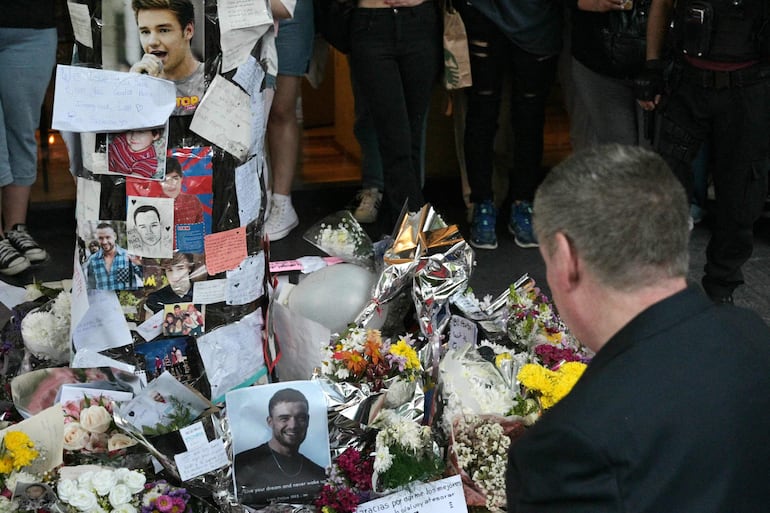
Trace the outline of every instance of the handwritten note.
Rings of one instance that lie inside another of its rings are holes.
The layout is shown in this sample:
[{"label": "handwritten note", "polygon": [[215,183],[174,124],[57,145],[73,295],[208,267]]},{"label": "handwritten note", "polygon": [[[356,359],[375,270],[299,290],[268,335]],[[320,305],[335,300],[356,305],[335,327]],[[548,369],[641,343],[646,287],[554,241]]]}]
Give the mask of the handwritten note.
[{"label": "handwritten note", "polygon": [[237,228],[230,230],[208,235],[204,238],[205,253],[207,270],[209,275],[215,275],[221,272],[236,268],[247,255],[246,236],[246,232],[245,228]]},{"label": "handwritten note", "polygon": [[96,351],[125,346],[132,342],[131,333],[125,320],[123,312],[115,291],[91,290],[88,293],[88,302],[90,306],[73,332],[73,341],[75,349],[87,348]]},{"label": "handwritten note", "polygon": [[87,281],[82,267],[79,261],[79,249],[76,242],[73,253],[74,257],[73,266],[73,274],[71,294],[71,311],[70,336],[71,340],[76,328],[85,315],[89,308],[89,302],[87,290]]},{"label": "handwritten note", "polygon": [[93,40],[91,26],[91,20],[88,5],[70,2],[67,2],[73,33],[76,40],[88,48],[93,48]]},{"label": "handwritten note", "polygon": [[262,192],[260,184],[260,178],[262,170],[262,159],[258,157],[254,157],[235,169],[235,181],[239,215],[240,225],[245,226],[258,218],[259,212],[262,205]]},{"label": "handwritten note", "polygon": [[175,461],[182,481],[186,481],[209,472],[228,465],[229,463],[222,439],[215,439],[204,446],[174,456]]},{"label": "handwritten note", "polygon": [[242,89],[218,74],[212,81],[194,115],[190,127],[192,131],[215,144],[241,161],[245,159],[251,147],[251,123],[250,98]]},{"label": "handwritten note", "polygon": [[231,390],[240,386],[247,386],[257,381],[266,371],[264,364],[264,354],[262,350],[262,313],[260,308],[255,311],[243,317],[240,321],[220,327],[202,336],[197,339],[198,348],[211,389],[212,402],[217,403],[223,401],[226,393]]},{"label": "handwritten note", "polygon": [[273,25],[272,13],[268,2],[264,0],[259,1],[247,0],[219,0],[217,4],[221,36],[220,37],[220,45],[222,49],[222,71],[227,72],[239,66],[248,60],[252,50],[261,36]]},{"label": "handwritten note", "polygon": [[198,304],[211,304],[225,301],[225,290],[227,286],[227,279],[219,279],[217,280],[212,280],[196,282],[193,288],[193,303]]},{"label": "handwritten note", "polygon": [[265,262],[265,255],[263,251],[255,255],[251,255],[244,259],[235,269],[227,271],[227,284],[225,300],[228,305],[242,305],[247,304],[255,300],[263,294],[264,290]]},{"label": "handwritten note", "polygon": [[450,320],[450,334],[448,344],[451,349],[458,349],[470,345],[475,345],[476,343],[478,328],[474,322],[458,315],[453,315]]},{"label": "handwritten note", "polygon": [[151,340],[162,334],[163,326],[162,327],[163,319],[165,314],[163,310],[159,310],[159,311],[146,320],[136,328],[137,333],[147,341]]},{"label": "handwritten note", "polygon": [[202,423],[201,422],[197,422],[189,426],[180,429],[180,434],[188,451],[190,451],[207,446],[209,442]]},{"label": "handwritten note", "polygon": [[99,219],[99,215],[101,188],[101,182],[78,177],[77,180],[77,197],[75,217],[78,223],[83,223]]},{"label": "handwritten note", "polygon": [[159,126],[165,124],[176,104],[176,90],[173,82],[143,74],[111,71],[83,67],[57,65],[52,128],[59,130],[77,132],[99,132],[122,131],[134,128]]},{"label": "handwritten note", "polygon": [[410,485],[409,489],[391,494],[379,499],[361,504],[356,508],[356,513],[375,513],[387,511],[389,513],[467,513],[467,509],[460,476],[456,475],[451,477],[428,483]]}]

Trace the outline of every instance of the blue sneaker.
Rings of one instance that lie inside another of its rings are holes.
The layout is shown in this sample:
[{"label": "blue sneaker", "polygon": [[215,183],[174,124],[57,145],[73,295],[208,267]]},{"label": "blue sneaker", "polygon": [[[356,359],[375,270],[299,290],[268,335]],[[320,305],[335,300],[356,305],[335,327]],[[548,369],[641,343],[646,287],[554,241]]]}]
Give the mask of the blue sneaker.
[{"label": "blue sneaker", "polygon": [[519,247],[526,248],[533,248],[538,247],[538,243],[532,228],[532,203],[525,201],[512,204],[510,220],[508,227],[510,233],[514,235],[515,242]]},{"label": "blue sneaker", "polygon": [[471,246],[481,249],[496,249],[498,245],[496,235],[496,210],[491,200],[486,200],[474,205],[473,217],[471,225],[471,235],[470,242]]}]

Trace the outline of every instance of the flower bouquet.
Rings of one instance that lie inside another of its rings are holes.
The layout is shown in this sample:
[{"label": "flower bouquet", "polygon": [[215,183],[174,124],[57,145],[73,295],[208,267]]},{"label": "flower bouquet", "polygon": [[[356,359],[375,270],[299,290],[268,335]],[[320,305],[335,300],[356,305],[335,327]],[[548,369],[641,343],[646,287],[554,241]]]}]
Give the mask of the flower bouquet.
[{"label": "flower bouquet", "polygon": [[531,279],[519,286],[510,286],[508,300],[508,309],[507,330],[510,341],[522,348],[529,349],[537,345],[545,343],[577,348],[579,344],[569,333],[566,327],[555,311],[549,299],[537,288]]},{"label": "flower bouquet", "polygon": [[575,361],[569,361],[552,370],[539,364],[531,363],[526,365],[517,373],[517,378],[521,384],[527,391],[535,396],[544,410],[551,407],[568,394],[579,379],[586,368],[586,364]]},{"label": "flower bouquet", "polygon": [[21,333],[27,353],[25,360],[32,360],[22,365],[22,372],[31,370],[39,365],[35,360],[47,361],[53,366],[70,362],[70,333],[71,303],[69,291],[60,291],[57,296],[40,307],[28,313],[21,321]]},{"label": "flower bouquet", "polygon": [[371,269],[373,265],[374,251],[372,241],[349,210],[343,210],[327,216],[307,230],[303,236],[304,239],[331,256],[338,257],[346,261]]},{"label": "flower bouquet", "polygon": [[[18,482],[36,482],[40,480],[22,470],[34,462],[41,455],[34,443],[24,431],[8,431],[0,443],[0,485],[0,490],[14,491]],[[0,511],[7,511],[8,504],[1,504]],[[0,497],[6,498],[4,492]]]},{"label": "flower bouquet", "polygon": [[390,410],[383,410],[371,425],[378,430],[373,467],[372,486],[376,491],[392,490],[419,481],[430,481],[440,476],[444,469],[444,464],[434,440],[431,428],[405,418]]},{"label": "flower bouquet", "polygon": [[65,413],[64,440],[64,448],[67,454],[80,462],[84,459],[115,458],[125,455],[127,449],[136,445],[136,441],[118,429],[113,418],[113,402],[108,398],[101,395],[92,398],[84,394],[82,399],[75,401],[67,401],[62,406]]},{"label": "flower bouquet", "polygon": [[[146,476],[139,472],[125,468],[101,468],[97,470],[84,472],[75,479],[60,479],[57,485],[57,493],[60,500],[65,506],[67,511],[72,513],[81,512],[95,512],[136,513],[141,503],[141,497],[145,489]],[[175,510],[180,513],[185,510]]]},{"label": "flower bouquet", "polygon": [[333,463],[329,477],[314,504],[324,513],[355,513],[358,505],[371,499],[372,494],[373,457],[369,456],[354,448],[348,448],[338,456]]},{"label": "flower bouquet", "polygon": [[422,387],[422,369],[414,341],[410,335],[401,336],[394,342],[383,338],[378,330],[352,327],[331,341],[323,350],[321,371],[312,378],[320,383],[329,405],[329,426],[332,450],[343,449],[358,442],[363,436],[367,426],[383,408],[393,409],[406,418],[420,423],[423,417],[424,397]]},{"label": "flower bouquet", "polygon": [[139,511],[142,513],[189,513],[193,510],[190,506],[192,498],[185,488],[181,488],[172,486],[162,479],[156,482],[144,484],[145,491],[141,498]]}]

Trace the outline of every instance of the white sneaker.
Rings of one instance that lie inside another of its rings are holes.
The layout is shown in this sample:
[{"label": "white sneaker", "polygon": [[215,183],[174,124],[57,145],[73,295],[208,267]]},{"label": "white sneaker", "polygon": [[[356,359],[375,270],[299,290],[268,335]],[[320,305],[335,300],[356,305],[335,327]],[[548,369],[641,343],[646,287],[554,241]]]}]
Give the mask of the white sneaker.
[{"label": "white sneaker", "polygon": [[277,241],[287,236],[299,223],[298,217],[294,209],[289,196],[273,194],[272,197],[271,205],[267,219],[265,223],[264,230],[270,241]]},{"label": "white sneaker", "polygon": [[359,204],[353,213],[354,218],[361,223],[372,223],[376,221],[381,204],[383,195],[377,188],[362,189],[356,196],[360,200]]}]

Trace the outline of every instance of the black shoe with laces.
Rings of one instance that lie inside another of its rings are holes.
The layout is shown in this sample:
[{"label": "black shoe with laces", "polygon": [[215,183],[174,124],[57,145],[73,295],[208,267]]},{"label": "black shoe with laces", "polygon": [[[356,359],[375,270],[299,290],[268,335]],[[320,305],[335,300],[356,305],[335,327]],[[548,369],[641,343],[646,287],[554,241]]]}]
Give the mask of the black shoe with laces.
[{"label": "black shoe with laces", "polygon": [[48,258],[48,253],[32,238],[24,224],[15,224],[13,228],[6,233],[6,237],[17,251],[32,263],[36,263],[44,261]]},{"label": "black shoe with laces", "polygon": [[19,253],[7,238],[2,238],[0,241],[0,273],[7,275],[15,275],[25,270],[30,267],[30,262],[26,257]]}]

